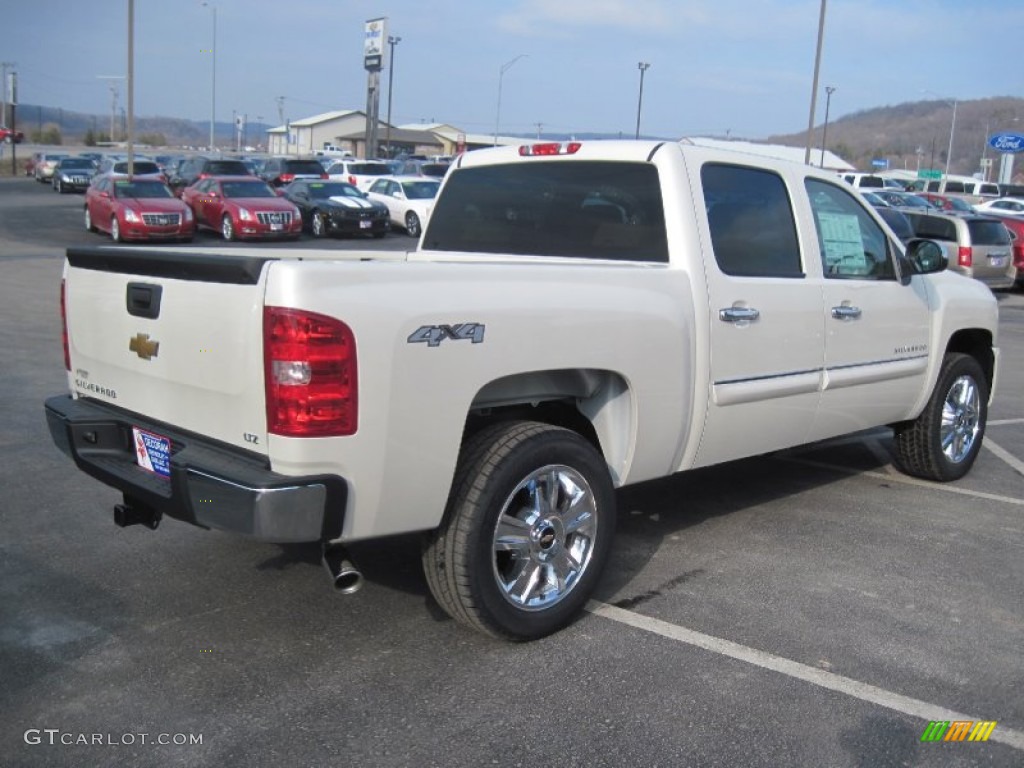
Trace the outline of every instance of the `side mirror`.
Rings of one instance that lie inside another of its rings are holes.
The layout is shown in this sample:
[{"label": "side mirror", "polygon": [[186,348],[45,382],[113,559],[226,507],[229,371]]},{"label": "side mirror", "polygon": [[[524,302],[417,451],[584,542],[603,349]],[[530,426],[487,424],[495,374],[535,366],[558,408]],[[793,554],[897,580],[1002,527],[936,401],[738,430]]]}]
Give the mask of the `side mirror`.
[{"label": "side mirror", "polygon": [[911,239],[907,245],[906,258],[912,267],[914,272],[918,274],[929,274],[943,271],[948,268],[948,260],[944,248],[937,242],[925,239]]}]

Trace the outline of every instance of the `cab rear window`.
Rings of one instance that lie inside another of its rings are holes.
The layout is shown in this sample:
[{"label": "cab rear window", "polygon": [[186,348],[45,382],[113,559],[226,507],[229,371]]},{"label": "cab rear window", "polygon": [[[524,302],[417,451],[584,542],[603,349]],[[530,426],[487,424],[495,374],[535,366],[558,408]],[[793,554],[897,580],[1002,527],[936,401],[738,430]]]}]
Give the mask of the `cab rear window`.
[{"label": "cab rear window", "polygon": [[206,164],[205,169],[206,173],[213,175],[249,175],[249,171],[246,165],[240,161],[211,161]]},{"label": "cab rear window", "polygon": [[424,246],[428,250],[656,262],[668,262],[667,241],[658,171],[652,164],[602,161],[555,161],[518,163],[459,169],[449,174],[444,195],[439,197],[425,235]]},{"label": "cab rear window", "polygon": [[325,171],[319,162],[315,161],[289,160],[284,163],[283,172],[294,174],[311,174],[319,176]]}]

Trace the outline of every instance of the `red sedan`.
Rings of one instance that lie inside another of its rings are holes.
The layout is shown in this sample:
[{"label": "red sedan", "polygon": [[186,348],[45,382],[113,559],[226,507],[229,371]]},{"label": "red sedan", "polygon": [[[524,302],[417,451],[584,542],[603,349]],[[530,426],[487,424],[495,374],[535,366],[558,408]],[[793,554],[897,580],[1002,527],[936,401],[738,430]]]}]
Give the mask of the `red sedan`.
[{"label": "red sedan", "polygon": [[1024,217],[1002,216],[994,216],[1001,220],[1010,232],[1012,241],[1013,263],[1017,270],[1015,285],[1017,289],[1024,290]]},{"label": "red sedan", "polygon": [[254,177],[231,176],[203,178],[182,191],[181,198],[193,211],[197,225],[219,231],[225,240],[248,238],[279,237],[298,240],[302,230],[302,220],[300,212],[294,204],[279,196],[266,182]]},{"label": "red sedan", "polygon": [[94,232],[98,230],[109,232],[115,242],[126,240],[154,240],[171,239],[191,241],[196,230],[191,209],[174,196],[165,184],[154,180],[99,176],[86,191],[84,218],[86,229]]}]

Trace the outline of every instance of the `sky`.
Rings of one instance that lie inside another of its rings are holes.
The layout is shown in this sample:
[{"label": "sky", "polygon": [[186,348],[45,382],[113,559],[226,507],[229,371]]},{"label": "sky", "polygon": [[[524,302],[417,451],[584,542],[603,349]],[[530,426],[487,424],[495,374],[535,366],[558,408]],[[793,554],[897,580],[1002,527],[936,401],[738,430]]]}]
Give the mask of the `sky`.
[{"label": "sky", "polygon": [[[715,136],[757,139],[804,130],[808,122],[821,0],[210,0],[135,0],[135,115],[210,120],[214,6],[216,6],[216,113],[218,121],[230,122],[233,111],[277,125],[279,96],[284,96],[284,117],[294,120],[336,109],[366,109],[367,77],[362,60],[365,21],[387,16],[388,34],[399,37],[392,70],[381,73],[380,117],[386,119],[388,78],[393,75],[392,123],[444,122],[473,134],[495,132],[501,83],[500,133],[635,132],[640,88],[640,61],[650,64],[643,77],[641,133],[658,137]],[[1019,0],[828,0],[815,125],[824,121],[825,86],[833,87],[829,120],[866,109],[929,99],[961,100],[1024,95],[1024,71],[1018,50],[1024,26],[1024,3]],[[102,115],[110,114],[112,76],[127,72],[127,0],[0,0],[0,60],[17,64],[19,101]],[[122,84],[119,107],[128,101]]]}]

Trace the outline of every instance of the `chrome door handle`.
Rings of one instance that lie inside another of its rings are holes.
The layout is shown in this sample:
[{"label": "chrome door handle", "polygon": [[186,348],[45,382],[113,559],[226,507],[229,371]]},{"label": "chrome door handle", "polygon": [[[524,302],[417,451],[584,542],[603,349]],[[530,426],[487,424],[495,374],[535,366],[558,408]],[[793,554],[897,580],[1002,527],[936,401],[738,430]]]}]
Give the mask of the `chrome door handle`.
[{"label": "chrome door handle", "polygon": [[757,309],[741,307],[730,307],[725,309],[721,309],[719,313],[720,320],[727,322],[749,322],[759,319],[759,312]]},{"label": "chrome door handle", "polygon": [[843,320],[851,320],[860,318],[862,312],[859,307],[845,306],[836,306],[831,309],[831,314],[834,319]]}]

